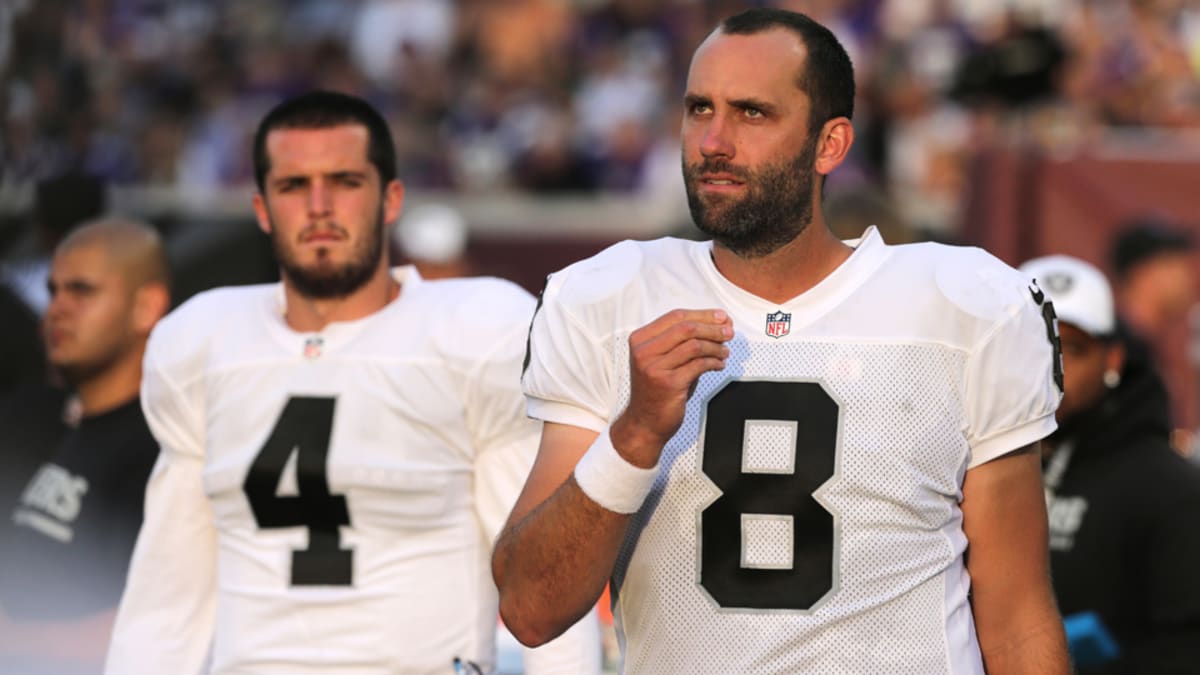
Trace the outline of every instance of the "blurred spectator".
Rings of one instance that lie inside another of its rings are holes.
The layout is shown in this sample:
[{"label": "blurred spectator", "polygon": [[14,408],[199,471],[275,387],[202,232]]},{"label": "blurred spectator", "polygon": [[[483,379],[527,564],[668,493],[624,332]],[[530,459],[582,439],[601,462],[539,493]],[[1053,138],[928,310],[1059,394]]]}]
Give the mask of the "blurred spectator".
[{"label": "blurred spectator", "polygon": [[468,276],[473,272],[467,254],[468,229],[465,221],[456,209],[442,204],[429,204],[412,209],[400,219],[393,231],[393,241],[397,255],[402,263],[414,265],[423,279],[432,279]]},{"label": "blurred spectator", "polygon": [[450,52],[455,35],[455,4],[441,0],[366,0],[361,6],[354,21],[351,43],[354,59],[365,75],[377,86],[383,88],[403,87],[408,71],[407,55],[416,54],[428,59],[443,61]]},{"label": "blurred spectator", "polygon": [[25,251],[18,251],[4,269],[4,280],[40,318],[51,301],[46,287],[51,254],[62,239],[83,222],[99,217],[106,209],[107,200],[106,185],[94,176],[78,173],[69,173],[37,183],[32,214],[31,238],[24,243]]},{"label": "blurred spectator", "polygon": [[70,395],[41,386],[26,388],[0,402],[0,428],[4,428],[0,532],[0,672],[34,675],[99,671],[142,514],[144,487],[158,451],[144,419],[138,398],[143,351],[151,328],[169,307],[166,260],[158,235],[145,225],[121,220],[103,220],[86,225],[66,237],[55,251],[49,276],[52,299],[44,322],[47,359],[70,387]]},{"label": "blurred spectator", "polygon": [[841,240],[860,238],[870,226],[875,226],[886,243],[894,245],[913,243],[921,238],[905,225],[905,221],[900,217],[893,203],[881,192],[867,188],[862,189],[831,192],[824,206],[825,215],[831,229]]},{"label": "blurred spectator", "polygon": [[1087,263],[1064,255],[1032,259],[1020,268],[1045,291],[1058,315],[1064,366],[1065,394],[1057,413],[1060,428],[1045,444],[1044,474],[1050,523],[1052,577],[1079,674],[1153,673],[1159,675],[1194,673],[1200,658],[1200,539],[1195,526],[1200,518],[1200,471],[1172,452],[1168,439],[1167,410],[1159,382],[1129,360],[1116,320],[1111,290],[1102,273]]},{"label": "blurred spectator", "polygon": [[1153,218],[1141,218],[1128,223],[1115,237],[1111,250],[1111,261],[1115,276],[1114,288],[1118,313],[1131,330],[1127,349],[1164,378],[1170,393],[1171,419],[1173,427],[1172,445],[1184,456],[1194,453],[1193,431],[1182,428],[1190,418],[1186,398],[1187,377],[1177,369],[1189,363],[1184,342],[1189,312],[1196,300],[1195,243],[1190,233]]},{"label": "blurred spectator", "polygon": [[[744,6],[739,0],[587,0],[363,0],[336,4],[318,0],[91,2],[9,0],[0,11],[0,182],[31,182],[77,168],[112,182],[195,188],[248,185],[249,128],[269,100],[316,87],[365,96],[385,113],[405,161],[399,172],[409,186],[469,190],[628,192],[654,182],[678,125],[677,104],[692,51],[714,20]],[[1107,126],[1200,127],[1200,9],[1195,3],[1118,0],[1099,2],[1040,0],[775,0],[769,3],[802,9],[829,25],[848,47],[861,85],[855,127],[863,141],[835,180],[862,183],[888,194],[908,227],[953,238],[962,221],[968,162],[978,148],[1032,143],[1071,147],[1088,143]]]},{"label": "blurred spectator", "polygon": [[1182,324],[1196,299],[1196,263],[1193,256],[1194,240],[1189,232],[1173,228],[1164,222],[1141,218],[1126,225],[1115,238],[1111,253],[1118,310],[1122,318],[1142,337],[1153,340],[1161,337],[1172,328]]}]

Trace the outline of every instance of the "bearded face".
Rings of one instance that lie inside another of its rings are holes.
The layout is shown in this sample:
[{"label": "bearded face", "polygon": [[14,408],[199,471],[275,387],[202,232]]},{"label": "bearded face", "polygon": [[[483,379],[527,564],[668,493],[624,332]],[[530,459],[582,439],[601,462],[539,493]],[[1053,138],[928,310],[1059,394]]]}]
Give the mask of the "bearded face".
[{"label": "bearded face", "polygon": [[[815,178],[813,167],[816,151],[817,134],[812,134],[796,156],[782,158],[756,168],[740,167],[723,158],[708,158],[690,165],[684,161],[684,174],[689,206],[694,221],[700,230],[712,237],[714,241],[741,257],[752,258],[768,255],[796,238],[812,220],[812,191]],[[715,181],[744,185],[741,194],[723,194],[704,189],[705,184]]]},{"label": "bearded face", "polygon": [[[339,263],[330,249],[318,247],[310,262],[302,262],[297,244],[287,240],[279,227],[272,227],[270,237],[275,254],[284,275],[300,294],[313,299],[332,299],[346,297],[363,286],[369,281],[379,264],[383,251],[384,214],[381,206],[377,213],[374,224],[353,240],[350,252]],[[322,234],[329,234],[331,239],[351,239],[345,229],[336,223],[311,225],[300,233],[301,244]]]}]

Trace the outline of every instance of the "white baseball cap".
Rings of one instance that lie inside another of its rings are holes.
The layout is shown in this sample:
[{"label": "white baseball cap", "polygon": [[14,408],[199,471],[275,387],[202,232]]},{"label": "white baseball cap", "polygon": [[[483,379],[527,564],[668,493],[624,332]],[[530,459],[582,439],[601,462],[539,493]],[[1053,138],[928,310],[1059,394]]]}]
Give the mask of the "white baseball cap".
[{"label": "white baseball cap", "polygon": [[1019,270],[1034,280],[1052,302],[1056,314],[1059,320],[1074,326],[1094,337],[1106,337],[1115,333],[1116,323],[1111,287],[1104,274],[1095,266],[1076,258],[1063,255],[1053,255],[1033,259],[1020,266]]}]

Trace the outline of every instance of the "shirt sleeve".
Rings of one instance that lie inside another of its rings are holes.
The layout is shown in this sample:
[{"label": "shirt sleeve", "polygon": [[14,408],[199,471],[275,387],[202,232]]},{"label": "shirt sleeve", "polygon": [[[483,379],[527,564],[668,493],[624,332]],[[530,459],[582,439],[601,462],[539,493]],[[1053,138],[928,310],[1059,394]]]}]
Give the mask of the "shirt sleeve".
[{"label": "shirt sleeve", "polygon": [[1057,329],[1054,317],[1023,288],[1013,290],[1020,295],[1013,308],[981,341],[968,357],[966,384],[967,438],[971,453],[968,470],[1041,439],[1056,429],[1054,414],[1061,397],[1061,376]]},{"label": "shirt sleeve", "polygon": [[602,337],[588,327],[569,307],[562,291],[567,279],[567,271],[551,276],[544,291],[539,309],[535,314],[529,331],[527,364],[521,380],[527,399],[527,411],[530,416],[546,421],[572,425],[600,432],[607,426],[611,412],[609,391],[613,377],[612,361],[603,344]]},{"label": "shirt sleeve", "polygon": [[150,430],[161,447],[147,486],[144,521],[138,536],[104,671],[116,675],[171,673],[192,674],[204,670],[213,633],[215,605],[216,537],[211,508],[203,487],[204,444],[202,403],[196,382],[187,389],[180,388],[159,365],[153,338],[145,362],[142,389],[142,403]]},{"label": "shirt sleeve", "polygon": [[466,409],[467,421],[475,451],[475,503],[478,517],[488,541],[493,542],[498,535],[524,485],[538,448],[542,424],[524,415],[524,401],[519,385],[524,332],[523,328],[500,338],[496,348],[484,357],[470,377],[471,385]]},{"label": "shirt sleeve", "polygon": [[[525,415],[520,379],[527,327],[523,321],[497,340],[496,347],[483,357],[470,377],[471,385],[467,408],[468,424],[476,451],[475,478],[475,500],[477,515],[487,540],[493,543],[505,523],[531,469],[540,439],[542,423]],[[598,621],[594,609],[561,636],[538,648],[522,648],[525,671],[528,675],[546,675],[556,673],[592,675],[600,672],[601,658]]]}]

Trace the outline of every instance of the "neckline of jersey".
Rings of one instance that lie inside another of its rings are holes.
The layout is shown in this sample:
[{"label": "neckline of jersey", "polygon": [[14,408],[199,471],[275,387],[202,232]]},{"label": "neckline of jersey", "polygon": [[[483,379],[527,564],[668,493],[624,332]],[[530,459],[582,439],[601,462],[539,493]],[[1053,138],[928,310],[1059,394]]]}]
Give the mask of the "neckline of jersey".
[{"label": "neckline of jersey", "polygon": [[712,259],[712,241],[693,248],[693,254],[702,273],[707,277],[718,294],[731,302],[727,308],[736,318],[754,325],[761,323],[764,314],[783,311],[792,315],[791,329],[795,331],[815,321],[839,304],[865,281],[890,256],[890,249],[874,226],[869,226],[860,238],[843,241],[854,249],[848,258],[815,286],[795,297],[782,303],[773,303],[735,285],[720,273]]},{"label": "neckline of jersey", "polygon": [[282,282],[277,283],[268,297],[270,319],[268,323],[272,334],[290,353],[298,357],[304,356],[305,345],[311,340],[320,340],[320,354],[327,354],[338,349],[358,335],[381,316],[388,314],[407,304],[407,300],[423,281],[415,267],[407,265],[390,269],[390,273],[401,289],[397,296],[381,309],[358,319],[332,322],[319,331],[295,331],[285,321],[285,297]]}]

